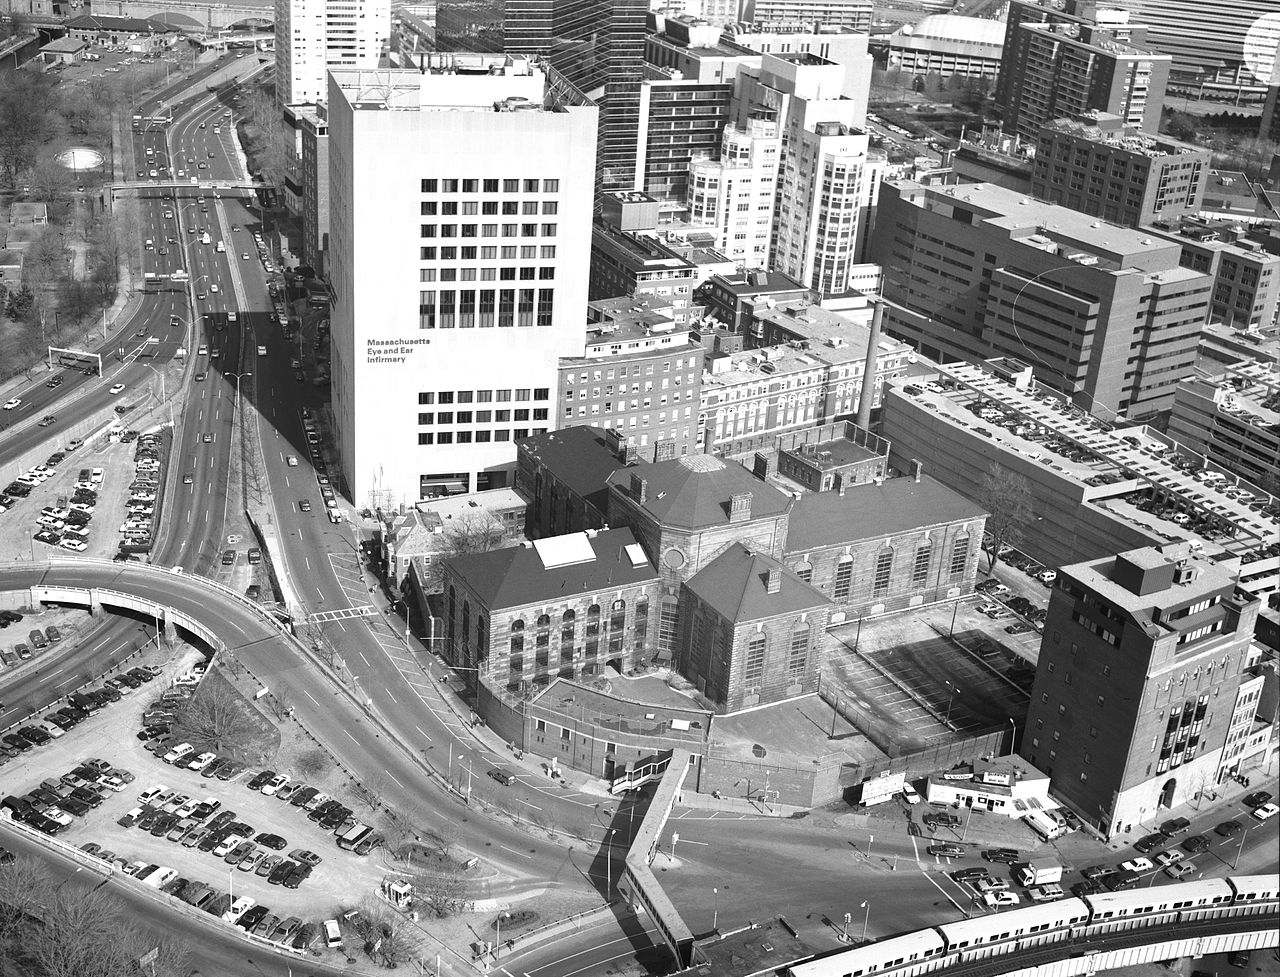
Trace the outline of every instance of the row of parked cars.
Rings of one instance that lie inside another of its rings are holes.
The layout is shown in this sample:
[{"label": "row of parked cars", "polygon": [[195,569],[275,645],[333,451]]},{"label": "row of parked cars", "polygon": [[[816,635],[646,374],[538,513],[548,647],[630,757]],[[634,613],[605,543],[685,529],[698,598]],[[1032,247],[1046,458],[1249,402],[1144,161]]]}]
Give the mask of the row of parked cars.
[{"label": "row of parked cars", "polygon": [[236,811],[220,809],[222,804],[214,797],[198,800],[158,784],[139,795],[139,804],[116,821],[122,827],[136,827],[157,837],[222,858],[225,864],[246,873],[251,872],[273,884],[296,888],[309,877],[314,867],[322,861],[321,857],[304,849],[294,849],[287,857],[273,854],[288,847],[287,841],[276,833],[256,832],[251,825],[239,820]]},{"label": "row of parked cars", "polygon": [[[183,877],[173,868],[143,861],[129,861],[91,841],[80,847],[84,853],[115,865],[124,873],[147,885],[233,925],[270,941],[299,950],[311,949],[327,932],[321,924],[305,923],[297,917],[281,917],[270,913],[269,907],[258,905],[253,897],[243,896],[233,898],[232,894],[208,883]],[[328,945],[341,946],[340,941]]]},{"label": "row of parked cars", "polygon": [[[28,642],[17,642],[12,649],[0,649],[0,659],[6,667],[33,659],[35,653],[40,652],[62,640],[62,633],[58,627],[51,625],[44,629],[34,628],[28,633]],[[23,620],[23,615],[19,612],[7,610],[0,610],[0,628],[7,627]]]},{"label": "row of parked cars", "polygon": [[342,847],[365,856],[384,842],[382,836],[366,826],[353,816],[352,810],[318,789],[300,782],[292,782],[289,777],[269,769],[258,772],[246,782],[246,788],[274,797],[306,812],[309,819],[324,829],[333,832]]},{"label": "row of parked cars", "polygon": [[23,796],[9,795],[0,800],[0,807],[10,812],[12,818],[47,834],[54,835],[69,827],[77,817],[85,817],[102,803],[108,793],[123,791],[135,778],[129,771],[119,768],[100,758],[89,758],[58,778],[48,778]]},{"label": "row of parked cars", "polygon": [[138,666],[105,681],[100,688],[74,693],[67,697],[65,704],[14,732],[0,738],[0,764],[32,749],[47,744],[85,720],[88,716],[123,697],[120,689],[132,683],[139,685],[153,680],[160,671],[144,666]]},{"label": "row of parked cars", "polygon": [[158,494],[161,490],[161,472],[163,445],[163,437],[160,433],[138,435],[135,449],[135,472],[126,506],[125,519],[120,528],[122,537],[120,553],[144,553],[149,551],[152,543],[156,503]]}]

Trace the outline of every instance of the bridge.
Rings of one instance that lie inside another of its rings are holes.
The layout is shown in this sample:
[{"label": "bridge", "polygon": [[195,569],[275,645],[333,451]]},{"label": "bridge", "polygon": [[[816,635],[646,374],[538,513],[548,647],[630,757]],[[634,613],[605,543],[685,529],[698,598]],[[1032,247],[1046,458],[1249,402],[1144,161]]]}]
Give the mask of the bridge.
[{"label": "bridge", "polygon": [[235,27],[262,28],[271,25],[274,19],[274,5],[271,1],[237,0],[230,2],[210,2],[206,0],[94,0],[93,11],[95,15],[126,17],[152,20],[171,27],[209,31]]},{"label": "bridge", "polygon": [[269,189],[272,185],[266,181],[251,179],[183,181],[135,180],[111,184],[109,188],[113,195],[118,192],[138,191],[148,189],[225,190],[255,190],[265,188]]}]

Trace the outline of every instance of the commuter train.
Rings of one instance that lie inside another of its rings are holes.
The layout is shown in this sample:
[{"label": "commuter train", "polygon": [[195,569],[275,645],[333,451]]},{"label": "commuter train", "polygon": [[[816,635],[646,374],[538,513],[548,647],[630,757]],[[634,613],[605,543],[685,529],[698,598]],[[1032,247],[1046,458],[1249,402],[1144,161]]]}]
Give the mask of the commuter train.
[{"label": "commuter train", "polygon": [[1280,875],[1263,875],[1207,880],[1070,898],[948,923],[838,952],[787,967],[787,977],[916,977],[960,964],[1012,954],[1057,943],[1100,937],[1126,930],[1207,920],[1266,915],[1275,926]]}]

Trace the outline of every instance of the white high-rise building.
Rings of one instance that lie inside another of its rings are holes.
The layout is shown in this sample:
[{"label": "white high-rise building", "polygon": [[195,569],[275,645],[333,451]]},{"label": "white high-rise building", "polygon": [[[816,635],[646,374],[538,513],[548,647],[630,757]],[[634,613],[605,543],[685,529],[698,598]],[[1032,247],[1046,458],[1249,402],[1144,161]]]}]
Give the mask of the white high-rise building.
[{"label": "white high-rise building", "polygon": [[357,504],[395,505],[433,496],[511,485],[518,438],[555,427],[558,360],[581,353],[587,300],[598,110],[525,56],[431,54],[424,70],[330,71],[330,245],[333,407],[343,474]]},{"label": "white high-rise building", "polygon": [[781,139],[776,122],[751,120],[744,129],[730,123],[723,130],[719,160],[697,155],[690,161],[687,198],[690,223],[716,229],[716,248],[740,266],[751,268],[766,268],[769,261]]},{"label": "white high-rise building", "polygon": [[887,159],[882,152],[870,149],[869,136],[862,128],[860,102],[844,95],[845,67],[811,53],[763,54],[760,69],[743,68],[739,73],[739,90],[733,110],[739,127],[758,119],[777,123],[781,138],[771,250],[771,266],[823,294],[845,293],[862,270],[871,214]]},{"label": "white high-rise building", "polygon": [[389,43],[390,27],[390,0],[275,0],[275,82],[277,104],[282,105],[316,103],[325,99],[327,89],[326,72],[331,68],[375,69]]}]

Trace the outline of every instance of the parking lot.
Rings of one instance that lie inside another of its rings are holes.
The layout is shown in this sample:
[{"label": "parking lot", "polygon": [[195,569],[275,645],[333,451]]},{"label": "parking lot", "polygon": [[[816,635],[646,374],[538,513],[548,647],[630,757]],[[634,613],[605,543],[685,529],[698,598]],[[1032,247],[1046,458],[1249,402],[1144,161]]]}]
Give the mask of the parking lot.
[{"label": "parking lot", "polygon": [[[226,783],[165,762],[150,753],[137,737],[139,709],[196,658],[191,652],[182,664],[169,668],[164,676],[137,690],[45,746],[26,752],[4,767],[5,793],[21,795],[39,786],[47,777],[55,779],[92,757],[129,772],[135,778],[121,791],[107,791],[99,806],[73,819],[57,838],[78,847],[93,842],[128,863],[137,861],[170,867],[182,878],[204,882],[222,892],[249,896],[278,916],[293,915],[312,920],[329,917],[342,901],[352,902],[354,894],[375,891],[384,872],[378,851],[366,858],[338,848],[334,836],[307,818],[305,810],[245,787],[256,768],[248,770]],[[152,835],[137,826],[123,827],[117,821],[139,806],[139,795],[159,785],[197,802],[206,799],[218,803],[216,814],[229,811],[256,833],[279,834],[286,846],[274,854],[285,857],[295,849],[306,849],[322,857],[312,874],[295,889],[270,884],[267,878],[230,868],[222,857]]]},{"label": "parking lot", "polygon": [[909,751],[943,742],[958,735],[971,736],[1007,727],[1011,719],[1020,725],[1026,713],[1027,696],[980,659],[947,639],[954,612],[956,636],[985,641],[996,651],[1003,645],[1003,628],[976,610],[976,602],[966,601],[954,608],[950,605],[925,609],[911,617],[849,623],[830,632],[834,643],[828,653],[829,676],[859,705],[859,713],[879,728],[863,730],[885,750],[884,736],[895,736],[901,749]]}]

